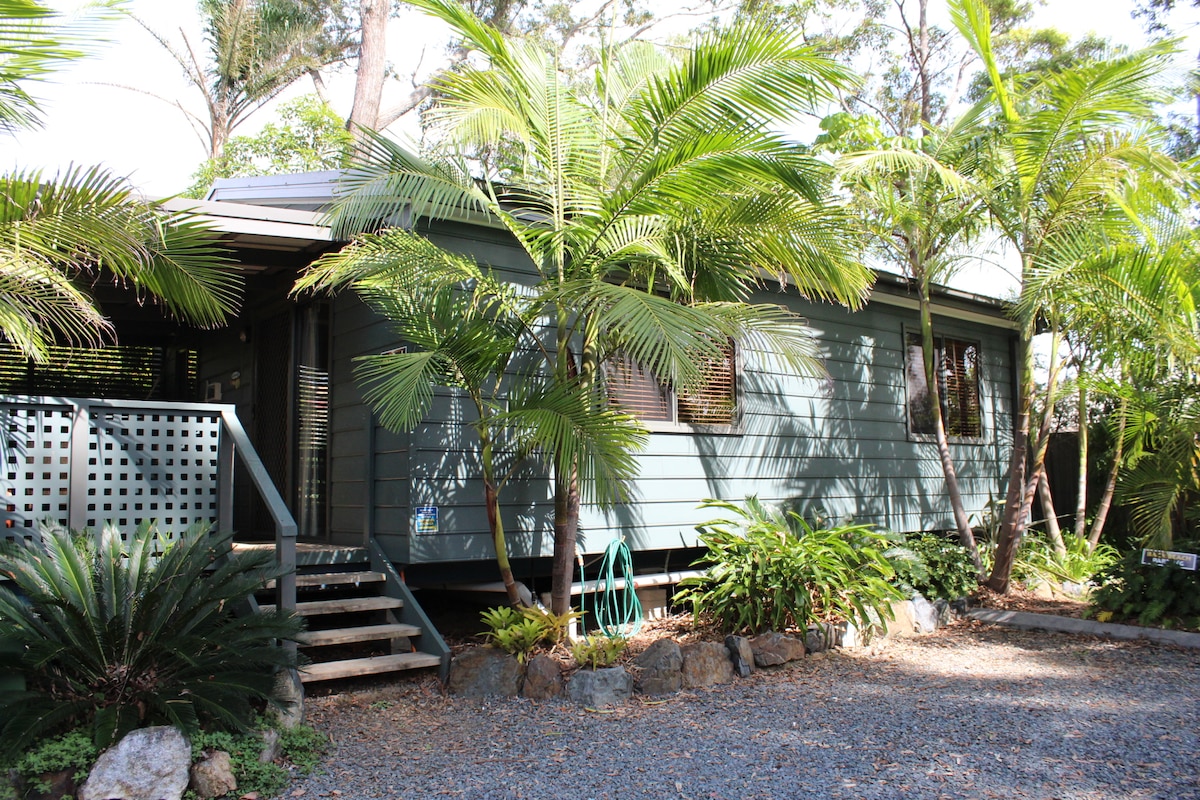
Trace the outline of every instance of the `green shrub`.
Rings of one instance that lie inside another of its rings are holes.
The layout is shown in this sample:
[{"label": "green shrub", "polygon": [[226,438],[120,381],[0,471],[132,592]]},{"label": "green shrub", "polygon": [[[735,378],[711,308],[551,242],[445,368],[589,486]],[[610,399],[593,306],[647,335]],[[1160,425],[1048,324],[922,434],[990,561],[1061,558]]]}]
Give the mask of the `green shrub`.
[{"label": "green shrub", "polygon": [[627,647],[626,639],[619,637],[609,637],[601,635],[593,635],[579,639],[572,643],[571,648],[572,654],[577,663],[582,667],[593,669],[611,666]]},{"label": "green shrub", "polygon": [[675,602],[690,603],[696,618],[709,618],[728,631],[758,633],[766,630],[805,629],[811,620],[831,622],[847,620],[866,630],[881,619],[891,619],[890,602],[904,596],[888,582],[895,572],[883,552],[891,543],[887,534],[864,524],[814,528],[793,512],[769,511],[753,496],[741,507],[721,501],[707,501],[700,507],[721,509],[734,515],[696,526],[707,552],[693,566],[707,566],[707,574],[682,581]]},{"label": "green shrub", "polygon": [[1087,539],[1068,533],[1063,536],[1066,554],[1057,554],[1048,540],[1043,536],[1032,534],[1026,536],[1017,554],[1014,573],[1024,580],[1045,583],[1058,583],[1067,582],[1086,585],[1096,575],[1116,562],[1120,557],[1115,548],[1102,543],[1092,550]]},{"label": "green shrub", "polygon": [[[279,796],[286,788],[290,780],[289,771],[278,763],[260,763],[259,757],[264,745],[261,730],[235,734],[224,731],[205,731],[192,736],[192,760],[197,761],[208,752],[221,750],[229,753],[232,770],[238,784],[238,796],[256,793],[261,797]],[[328,737],[308,726],[300,725],[293,728],[278,730],[281,755],[301,774],[308,774],[318,765],[320,757],[328,747]]]},{"label": "green shrub", "polygon": [[232,533],[210,535],[203,527],[193,527],[159,557],[154,556],[155,527],[144,524],[125,546],[117,529],[105,527],[96,546],[77,547],[66,529],[43,526],[39,546],[0,544],[0,572],[11,579],[16,590],[0,586],[0,638],[18,645],[16,652],[0,652],[0,671],[9,670],[22,674],[27,689],[0,691],[0,751],[18,753],[36,738],[81,725],[88,728],[97,747],[107,746],[135,727],[161,723],[175,725],[192,735],[202,724],[243,730],[253,718],[252,703],[270,699],[276,669],[295,666],[295,656],[280,640],[294,640],[302,628],[298,617],[280,612],[234,615],[233,611],[267,580],[280,575],[269,552],[229,554]]},{"label": "green shrub", "polygon": [[910,534],[901,547],[889,549],[886,553],[896,573],[892,582],[907,594],[918,593],[930,600],[939,599],[954,600],[968,595],[978,588],[978,578],[973,561],[967,549],[957,542],[935,533]]},{"label": "green shrub", "polygon": [[[1184,570],[1175,565],[1162,566],[1141,564],[1141,550],[1132,550],[1097,575],[1095,580],[1098,586],[1092,597],[1092,609],[1124,619],[1136,619],[1141,625],[1158,625],[1196,627],[1200,626],[1200,572]],[[1200,552],[1200,541],[1176,541],[1173,546],[1176,550],[1193,553]]]},{"label": "green shrub", "polygon": [[99,753],[87,732],[81,729],[76,729],[60,735],[38,741],[34,747],[15,760],[13,768],[29,787],[40,793],[48,792],[50,787],[42,782],[42,775],[69,770],[73,772],[73,779],[77,784],[85,780]]},{"label": "green shrub", "polygon": [[555,647],[565,639],[571,622],[583,616],[579,611],[569,611],[560,615],[536,607],[514,608],[507,605],[486,610],[480,617],[489,629],[482,634],[489,643],[517,656],[523,663],[543,641]]}]

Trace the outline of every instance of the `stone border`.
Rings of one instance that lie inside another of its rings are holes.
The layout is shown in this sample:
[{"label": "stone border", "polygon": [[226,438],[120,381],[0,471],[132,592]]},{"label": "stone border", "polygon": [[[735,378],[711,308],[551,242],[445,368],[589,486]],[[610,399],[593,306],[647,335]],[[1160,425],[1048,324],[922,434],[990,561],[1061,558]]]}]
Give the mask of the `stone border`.
[{"label": "stone border", "polygon": [[1021,629],[1094,636],[1122,640],[1144,640],[1200,650],[1200,633],[1144,627],[1052,615],[990,609],[974,609],[967,613],[968,617],[982,622]]}]

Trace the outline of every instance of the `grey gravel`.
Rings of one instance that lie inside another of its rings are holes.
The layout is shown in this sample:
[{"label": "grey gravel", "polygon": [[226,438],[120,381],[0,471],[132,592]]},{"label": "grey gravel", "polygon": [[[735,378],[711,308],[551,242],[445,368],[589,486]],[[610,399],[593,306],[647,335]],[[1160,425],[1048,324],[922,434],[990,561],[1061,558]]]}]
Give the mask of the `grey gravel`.
[{"label": "grey gravel", "polygon": [[337,742],[323,770],[292,788],[306,797],[535,799],[644,798],[1055,798],[1063,799],[1200,798],[1200,652],[1153,644],[1004,629],[966,621],[927,636],[887,641],[869,648],[818,655],[729,684],[663,698],[639,699],[609,713],[597,713],[563,702],[446,697],[434,682],[415,680],[309,699],[310,721]]}]

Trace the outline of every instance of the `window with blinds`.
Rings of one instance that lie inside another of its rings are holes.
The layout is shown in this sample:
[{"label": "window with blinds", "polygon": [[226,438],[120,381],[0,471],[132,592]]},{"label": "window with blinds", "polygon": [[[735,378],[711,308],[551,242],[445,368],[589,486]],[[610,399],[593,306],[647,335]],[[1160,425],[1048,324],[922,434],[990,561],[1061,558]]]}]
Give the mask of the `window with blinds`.
[{"label": "window with blinds", "polygon": [[[968,439],[977,439],[983,437],[982,408],[979,384],[980,349],[977,343],[937,336],[934,340],[935,372],[941,399],[942,413],[947,436]],[[909,433],[921,435],[934,435],[935,431],[932,397],[925,378],[920,334],[912,331],[905,333],[905,366]]]},{"label": "window with blinds", "polygon": [[195,350],[171,349],[157,346],[117,345],[100,348],[51,347],[48,360],[40,364],[27,359],[12,344],[0,343],[0,394],[99,398],[133,400],[196,400],[198,356]]},{"label": "window with blinds", "polygon": [[674,423],[688,425],[732,425],[736,423],[737,399],[736,349],[731,339],[719,354],[704,360],[701,366],[702,381],[699,389],[688,392],[677,392],[647,369],[626,358],[616,358],[609,361],[605,369],[607,389],[610,401],[647,423]]}]

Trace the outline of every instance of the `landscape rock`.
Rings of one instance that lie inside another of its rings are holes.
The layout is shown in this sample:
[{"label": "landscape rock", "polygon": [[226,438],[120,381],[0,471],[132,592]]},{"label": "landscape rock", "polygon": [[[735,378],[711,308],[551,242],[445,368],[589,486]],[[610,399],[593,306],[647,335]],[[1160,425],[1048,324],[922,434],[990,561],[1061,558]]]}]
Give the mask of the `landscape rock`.
[{"label": "landscape rock", "polygon": [[731,682],[735,679],[735,673],[728,649],[723,643],[711,642],[699,642],[681,647],[682,661],[682,685],[687,688],[696,688]]},{"label": "landscape rock", "polygon": [[887,636],[909,636],[916,632],[916,624],[914,608],[911,600],[895,601],[891,605],[893,619],[887,622]]},{"label": "landscape rock", "polygon": [[[75,779],[75,770],[68,769],[38,775],[36,780],[27,782],[19,780],[12,783],[13,795],[0,795],[4,796],[19,797],[25,800],[60,800],[65,797],[70,798],[74,797],[77,786]],[[45,791],[38,791],[35,786],[45,787]],[[0,780],[0,789],[4,788],[4,782]]]},{"label": "landscape rock", "polygon": [[273,729],[268,729],[261,732],[261,736],[263,741],[263,746],[258,758],[259,763],[270,763],[276,760],[281,754],[281,745],[279,733]]},{"label": "landscape rock", "polygon": [[522,693],[526,698],[537,700],[544,700],[556,698],[562,695],[564,688],[561,668],[556,660],[546,655],[538,655],[529,661],[526,667],[525,676]]},{"label": "landscape rock", "polygon": [[581,669],[572,676],[568,684],[568,696],[575,702],[586,707],[597,708],[605,706],[625,704],[633,695],[633,678],[624,668],[619,666],[593,670]]},{"label": "landscape rock", "polygon": [[112,747],[101,754],[79,792],[79,800],[180,800],[188,785],[191,749],[187,740],[178,729],[166,725],[133,730]]},{"label": "landscape rock", "polygon": [[483,646],[468,649],[453,659],[449,681],[450,693],[470,697],[497,696],[513,697],[519,695],[525,672],[516,657],[494,647]]},{"label": "landscape rock", "polygon": [[189,788],[202,800],[223,796],[238,789],[229,753],[224,751],[215,751],[206,755],[191,766]]},{"label": "landscape rock", "polygon": [[751,638],[750,643],[753,652],[755,664],[760,667],[775,666],[804,658],[805,653],[805,644],[797,638],[774,632],[768,632]]},{"label": "landscape rock", "polygon": [[930,633],[936,630],[938,626],[938,612],[930,602],[918,593],[912,600],[916,630],[921,633]]},{"label": "landscape rock", "polygon": [[728,650],[730,659],[735,672],[740,677],[748,677],[754,670],[754,658],[752,649],[748,639],[742,636],[730,635],[725,638],[725,645]]},{"label": "landscape rock", "polygon": [[806,632],[805,643],[806,652],[812,654],[825,652],[836,645],[836,634],[835,627],[828,623],[819,623],[808,628]]},{"label": "landscape rock", "polygon": [[649,695],[660,695],[676,693],[682,690],[683,684],[682,668],[683,664],[682,652],[678,643],[671,639],[659,639],[653,643],[634,659],[636,669],[635,687],[639,692]]},{"label": "landscape rock", "polygon": [[943,627],[951,623],[955,616],[950,603],[941,597],[933,601],[933,605],[937,613],[937,619],[938,627]]},{"label": "landscape rock", "polygon": [[304,690],[297,670],[291,669],[285,669],[276,673],[273,694],[274,704],[273,715],[282,729],[290,730],[303,722],[304,714]]}]

